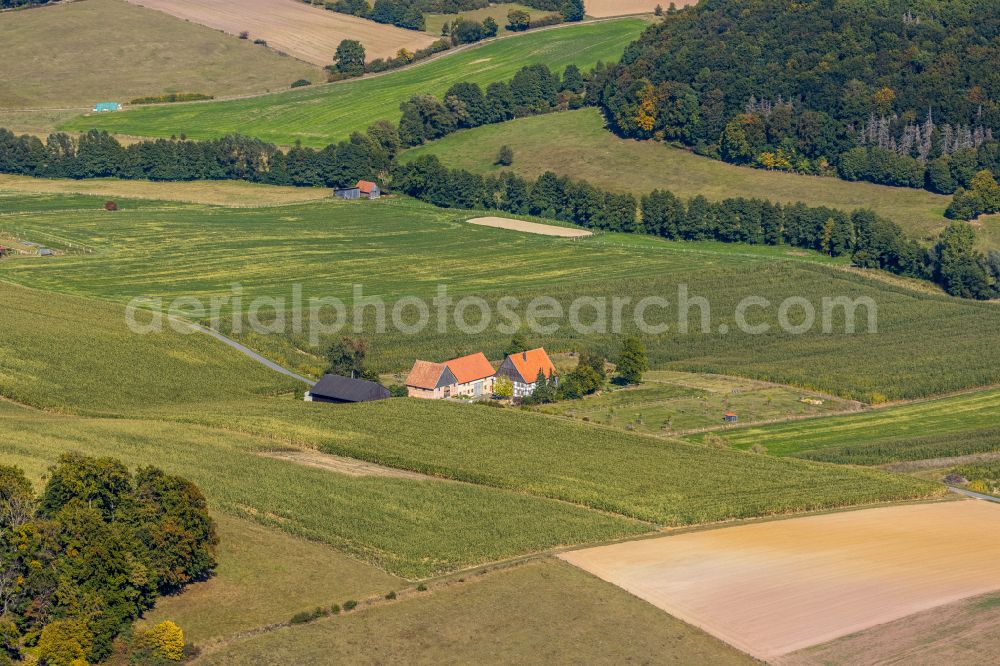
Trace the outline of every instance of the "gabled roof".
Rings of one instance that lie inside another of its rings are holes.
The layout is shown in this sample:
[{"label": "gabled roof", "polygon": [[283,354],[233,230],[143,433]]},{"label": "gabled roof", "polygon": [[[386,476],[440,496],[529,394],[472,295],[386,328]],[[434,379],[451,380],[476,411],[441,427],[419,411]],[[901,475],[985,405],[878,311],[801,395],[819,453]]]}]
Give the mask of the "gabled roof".
[{"label": "gabled roof", "polygon": [[389,390],[374,382],[350,378],[331,374],[327,374],[310,389],[310,394],[336,400],[342,400],[350,402],[361,402],[384,399],[390,396]]},{"label": "gabled roof", "polygon": [[537,379],[540,369],[546,378],[551,378],[557,373],[554,366],[543,348],[538,348],[524,352],[510,355],[508,359],[517,371],[525,381],[524,383],[533,383]]},{"label": "gabled roof", "polygon": [[454,375],[446,364],[417,360],[414,365],[406,380],[406,385],[427,390],[433,390],[442,386],[448,386],[456,383]]},{"label": "gabled roof", "polygon": [[374,189],[378,188],[377,184],[373,182],[364,180],[359,180],[355,188],[359,188],[362,194],[370,194]]},{"label": "gabled roof", "polygon": [[462,384],[479,380],[493,376],[496,372],[484,354],[480,352],[475,354],[468,355],[445,362],[445,365],[451,370],[455,377],[457,382]]}]

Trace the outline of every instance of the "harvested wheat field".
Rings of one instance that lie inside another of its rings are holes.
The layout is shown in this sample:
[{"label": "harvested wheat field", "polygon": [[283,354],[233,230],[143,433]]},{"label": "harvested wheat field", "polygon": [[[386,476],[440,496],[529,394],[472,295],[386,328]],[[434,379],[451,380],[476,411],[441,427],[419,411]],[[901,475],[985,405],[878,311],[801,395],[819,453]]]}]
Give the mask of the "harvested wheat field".
[{"label": "harvested wheat field", "polygon": [[[653,13],[658,4],[665,9],[670,5],[670,0],[585,0],[586,14],[591,17],[600,18],[647,13]],[[675,6],[679,8],[684,6],[696,4],[698,0],[674,0]]]},{"label": "harvested wheat field", "polygon": [[568,552],[562,558],[760,659],[773,659],[782,655],[962,599],[1000,589],[1000,505],[970,500],[861,510],[723,528]]},{"label": "harvested wheat field", "polygon": [[74,194],[189,203],[235,207],[261,207],[300,203],[330,198],[330,193],[328,189],[265,185],[238,181],[206,181],[172,182],[137,180],[101,179],[48,179],[6,174],[0,174],[0,192],[31,194]]},{"label": "harvested wheat field", "polygon": [[586,230],[569,228],[499,217],[483,217],[468,220],[470,224],[523,232],[541,235],[559,237],[574,238],[591,236],[592,232]]},{"label": "harvested wheat field", "polygon": [[321,66],[331,64],[338,44],[344,39],[356,39],[365,46],[367,58],[372,59],[394,56],[401,47],[414,51],[433,43],[434,38],[421,32],[408,30],[330,11],[295,0],[128,0],[135,4],[161,11],[179,18],[237,35],[248,31],[250,40],[263,39],[272,48],[304,61]]}]

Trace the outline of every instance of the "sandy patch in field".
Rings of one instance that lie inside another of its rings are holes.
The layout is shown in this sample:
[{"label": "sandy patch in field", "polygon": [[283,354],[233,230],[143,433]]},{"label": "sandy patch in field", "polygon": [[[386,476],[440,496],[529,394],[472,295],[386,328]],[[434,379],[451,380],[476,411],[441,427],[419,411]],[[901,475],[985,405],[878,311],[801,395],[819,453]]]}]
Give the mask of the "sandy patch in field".
[{"label": "sandy patch in field", "polygon": [[408,30],[322,9],[297,0],[127,0],[135,4],[161,11],[179,18],[237,35],[243,31],[249,32],[250,39],[264,39],[272,49],[284,52],[301,60],[321,66],[331,64],[336,49],[342,39],[356,39],[365,46],[367,59],[373,59],[394,56],[401,47],[413,51],[428,46],[435,39],[424,33]]},{"label": "sandy patch in field", "polygon": [[[669,6],[671,0],[585,0],[586,14],[591,17],[600,18],[645,13],[653,13],[657,5],[661,5],[665,11]],[[696,4],[698,0],[675,0],[675,6],[679,8],[684,6]]]},{"label": "sandy patch in field", "polygon": [[78,194],[130,199],[141,199],[239,207],[257,207],[313,201],[330,198],[330,191],[323,188],[306,188],[263,185],[233,181],[160,182],[136,180],[94,179],[77,180],[67,179],[46,179],[12,175],[0,174],[0,191],[36,194]]},{"label": "sandy patch in field", "polygon": [[731,527],[563,553],[562,558],[761,659],[769,659],[972,596],[1000,589],[1000,505],[977,501],[962,501],[861,510]]},{"label": "sandy patch in field", "polygon": [[439,480],[432,477],[414,472],[387,467],[355,459],[332,455],[316,451],[278,451],[260,454],[268,457],[288,461],[303,465],[350,476],[359,477],[373,476],[417,480]]},{"label": "sandy patch in field", "polygon": [[591,236],[592,232],[580,229],[575,229],[498,217],[482,217],[468,220],[470,224],[517,231],[549,236],[573,238]]}]

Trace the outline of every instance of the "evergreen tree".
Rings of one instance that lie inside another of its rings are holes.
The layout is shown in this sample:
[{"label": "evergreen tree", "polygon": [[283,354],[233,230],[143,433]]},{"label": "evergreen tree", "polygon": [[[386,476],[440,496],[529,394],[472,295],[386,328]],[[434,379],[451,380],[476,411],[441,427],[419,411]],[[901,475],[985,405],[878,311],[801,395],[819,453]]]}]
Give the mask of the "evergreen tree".
[{"label": "evergreen tree", "polygon": [[628,337],[623,340],[617,363],[617,381],[626,384],[637,384],[641,382],[643,374],[648,370],[648,364],[645,345],[638,337]]}]

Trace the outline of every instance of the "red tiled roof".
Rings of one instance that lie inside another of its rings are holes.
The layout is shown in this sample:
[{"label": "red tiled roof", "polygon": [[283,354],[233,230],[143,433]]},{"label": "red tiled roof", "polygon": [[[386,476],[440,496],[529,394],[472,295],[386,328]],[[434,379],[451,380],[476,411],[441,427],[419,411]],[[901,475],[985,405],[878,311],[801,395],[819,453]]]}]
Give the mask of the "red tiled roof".
[{"label": "red tiled roof", "polygon": [[359,188],[362,194],[369,194],[377,187],[376,183],[369,181],[364,180],[360,180],[355,187]]},{"label": "red tiled roof", "polygon": [[483,379],[494,375],[495,371],[484,354],[480,352],[451,360],[444,363],[452,372],[455,376],[458,383],[467,383]]},{"label": "red tiled roof", "polygon": [[509,358],[517,370],[528,384],[534,382],[538,376],[540,369],[546,378],[552,378],[556,373],[555,367],[542,347],[524,352],[510,355]]},{"label": "red tiled roof", "polygon": [[735,417],[738,415],[732,412],[728,412],[724,415],[727,417]]},{"label": "red tiled roof", "polygon": [[442,374],[448,369],[445,364],[416,360],[406,380],[406,385],[428,390],[434,390],[437,386]]}]

